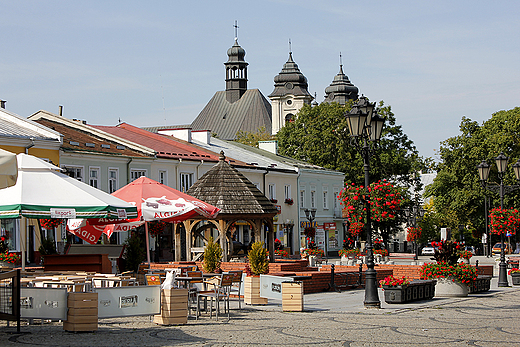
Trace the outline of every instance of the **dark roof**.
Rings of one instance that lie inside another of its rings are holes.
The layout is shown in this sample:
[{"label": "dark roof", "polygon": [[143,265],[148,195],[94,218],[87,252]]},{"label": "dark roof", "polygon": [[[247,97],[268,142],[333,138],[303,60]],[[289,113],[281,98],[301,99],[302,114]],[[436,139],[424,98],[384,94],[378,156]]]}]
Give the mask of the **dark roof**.
[{"label": "dark roof", "polygon": [[187,125],[170,125],[160,126],[156,126],[140,127],[143,129],[153,133],[157,133],[160,131],[158,130],[162,130],[169,129],[167,130],[174,129],[191,129],[191,125],[189,124]]},{"label": "dark roof", "polygon": [[324,102],[336,102],[342,105],[346,104],[348,100],[358,100],[358,88],[350,82],[349,78],[343,72],[342,65],[340,65],[340,71],[335,77],[333,81],[330,86],[325,89],[326,97]]},{"label": "dark roof", "polygon": [[114,155],[138,157],[150,157],[149,155],[126,147],[119,143],[107,140],[81,130],[66,125],[62,123],[52,121],[41,118],[34,121],[42,125],[59,132],[63,135],[63,142],[61,149],[65,151],[82,151],[92,153],[100,153]]},{"label": "dark roof", "polygon": [[217,217],[225,215],[251,215],[277,214],[277,207],[252,183],[242,174],[226,162],[223,152],[221,152],[219,163],[207,172],[188,189],[187,194],[219,208],[221,211]]},{"label": "dark roof", "polygon": [[250,89],[245,92],[240,99],[233,103],[226,101],[226,91],[218,91],[196,118],[191,125],[192,130],[207,130],[217,134],[218,138],[228,140],[232,140],[236,139],[236,135],[239,131],[252,132],[257,132],[263,125],[267,132],[271,134],[272,124],[272,119],[271,106],[269,102],[258,89]]},{"label": "dark roof", "polygon": [[275,97],[282,97],[286,95],[305,96],[312,97],[308,91],[308,85],[306,77],[300,71],[297,64],[293,60],[292,56],[292,52],[290,52],[288,61],[284,65],[281,71],[274,79],[275,84],[275,88],[269,96],[270,98]]}]

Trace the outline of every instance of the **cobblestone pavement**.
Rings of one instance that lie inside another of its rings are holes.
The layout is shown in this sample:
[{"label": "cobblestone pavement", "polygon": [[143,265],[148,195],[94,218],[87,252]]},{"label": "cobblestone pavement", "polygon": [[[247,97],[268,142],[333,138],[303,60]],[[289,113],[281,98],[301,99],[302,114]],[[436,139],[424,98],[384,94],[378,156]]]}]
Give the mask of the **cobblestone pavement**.
[{"label": "cobblestone pavement", "polygon": [[190,319],[185,326],[157,326],[147,317],[134,317],[100,320],[98,332],[90,333],[65,333],[61,323],[55,322],[22,326],[20,334],[12,327],[6,327],[5,322],[0,322],[0,346],[155,346],[349,346],[520,346],[520,336],[518,332],[520,305],[520,288],[493,289],[484,295],[474,295],[466,298],[436,299],[405,306],[384,304],[382,309],[363,309],[363,290],[338,293],[325,293],[305,295],[306,312],[283,312],[279,303],[272,303],[266,306],[252,307],[248,306],[239,311],[236,306],[231,311],[231,320],[221,318],[217,321],[203,316],[198,320]]}]

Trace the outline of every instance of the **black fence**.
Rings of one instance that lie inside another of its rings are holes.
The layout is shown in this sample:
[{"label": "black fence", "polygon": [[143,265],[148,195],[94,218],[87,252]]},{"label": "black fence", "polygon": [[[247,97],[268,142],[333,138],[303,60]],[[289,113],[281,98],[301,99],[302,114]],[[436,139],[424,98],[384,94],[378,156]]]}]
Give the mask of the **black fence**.
[{"label": "black fence", "polygon": [[0,273],[0,320],[15,321],[17,322],[17,332],[20,332],[20,298],[21,294],[20,279],[20,269],[12,271]]}]

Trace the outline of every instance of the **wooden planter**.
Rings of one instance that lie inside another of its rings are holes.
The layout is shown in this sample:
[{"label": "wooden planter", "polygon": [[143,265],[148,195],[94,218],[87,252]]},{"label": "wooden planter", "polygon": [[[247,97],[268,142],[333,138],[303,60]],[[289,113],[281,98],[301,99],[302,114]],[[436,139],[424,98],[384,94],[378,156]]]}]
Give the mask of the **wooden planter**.
[{"label": "wooden planter", "polygon": [[161,292],[161,315],[154,315],[154,323],[162,325],[178,325],[187,323],[188,315],[188,289],[171,289],[167,290],[163,289]]},{"label": "wooden planter", "polygon": [[245,277],[244,284],[244,303],[251,305],[264,305],[268,303],[268,299],[260,297],[260,276],[249,276]]},{"label": "wooden planter", "polygon": [[98,293],[74,293],[68,293],[67,304],[68,308],[67,315],[67,320],[63,322],[63,327],[64,331],[79,332],[96,331],[98,328]]},{"label": "wooden planter", "polygon": [[303,286],[302,282],[282,282],[282,311],[296,311],[300,312],[303,311]]},{"label": "wooden planter", "polygon": [[383,285],[386,303],[395,304],[405,303],[407,302],[432,299],[435,294],[435,290],[436,280],[414,280],[409,284],[401,286],[389,286]]},{"label": "wooden planter", "polygon": [[512,280],[512,284],[515,285],[520,285],[520,273],[513,273],[511,274]]}]

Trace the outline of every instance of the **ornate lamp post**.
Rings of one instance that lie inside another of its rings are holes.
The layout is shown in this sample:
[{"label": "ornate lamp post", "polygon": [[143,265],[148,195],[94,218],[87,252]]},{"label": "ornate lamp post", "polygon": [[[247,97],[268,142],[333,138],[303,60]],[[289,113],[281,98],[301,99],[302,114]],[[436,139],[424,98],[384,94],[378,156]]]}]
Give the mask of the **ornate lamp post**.
[{"label": "ornate lamp post", "polygon": [[[505,185],[503,181],[509,158],[502,153],[497,157],[495,159],[498,172],[498,177],[500,182],[499,185],[488,185],[487,182],[490,170],[490,165],[485,160],[477,166],[481,184],[484,188],[495,193],[499,193],[500,197],[500,208],[503,209],[504,203],[504,196],[507,194],[512,192],[520,187],[518,184],[509,186]],[[507,276],[507,265],[505,261],[505,234],[501,232],[501,251],[499,267],[498,287],[509,287]],[[512,166],[517,180],[520,183],[520,159]],[[487,217],[487,210],[486,215]]]},{"label": "ornate lamp post", "polygon": [[[384,124],[384,119],[374,112],[375,107],[375,103],[370,103],[366,97],[362,96],[359,100],[345,116],[347,120],[350,132],[350,142],[359,152],[363,158],[365,187],[367,191],[370,184],[369,169],[369,158],[381,136],[382,129]],[[377,291],[376,272],[374,268],[374,261],[372,237],[369,194],[366,194],[365,202],[367,218],[365,226],[367,234],[367,270],[365,276],[365,298],[364,305],[368,308],[380,308],[380,302]]]},{"label": "ornate lamp post", "polygon": [[313,223],[313,222],[315,219],[316,213],[316,209],[306,209],[304,210],[307,220],[309,221],[310,225],[310,227],[314,228]]},{"label": "ornate lamp post", "polygon": [[[417,220],[423,217],[424,217],[425,210],[416,204],[409,208],[404,209],[404,212],[407,219],[407,223],[415,228],[417,227]],[[414,260],[418,260],[418,253],[417,240],[413,240],[414,254]]]}]

